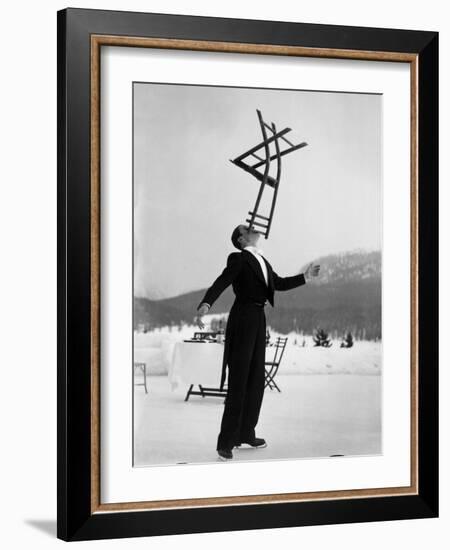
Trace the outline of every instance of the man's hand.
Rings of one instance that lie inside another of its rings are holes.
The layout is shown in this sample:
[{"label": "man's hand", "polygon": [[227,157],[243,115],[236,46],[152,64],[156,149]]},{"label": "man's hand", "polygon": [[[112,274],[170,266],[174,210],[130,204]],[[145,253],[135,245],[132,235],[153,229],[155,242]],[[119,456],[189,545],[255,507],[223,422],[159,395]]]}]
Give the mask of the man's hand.
[{"label": "man's hand", "polygon": [[318,277],[320,269],[320,265],[311,263],[312,264],[309,264],[304,274],[305,279],[306,281],[310,280],[314,277]]},{"label": "man's hand", "polygon": [[202,320],[202,318],[209,310],[210,309],[208,304],[202,304],[198,311],[198,314],[195,318],[195,322],[200,329],[204,329],[205,325]]}]

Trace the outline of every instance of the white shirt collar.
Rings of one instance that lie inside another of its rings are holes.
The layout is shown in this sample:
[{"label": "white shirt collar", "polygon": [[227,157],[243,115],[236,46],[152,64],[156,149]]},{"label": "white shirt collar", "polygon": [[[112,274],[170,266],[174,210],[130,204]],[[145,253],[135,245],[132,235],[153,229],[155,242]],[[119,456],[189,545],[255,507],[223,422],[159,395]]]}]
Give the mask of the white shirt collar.
[{"label": "white shirt collar", "polygon": [[266,285],[268,285],[268,272],[266,264],[264,259],[262,255],[262,250],[259,249],[253,246],[247,246],[243,249],[246,250],[253,255],[258,262],[260,266]]},{"label": "white shirt collar", "polygon": [[245,247],[244,246],[244,250],[248,250],[250,252],[257,254],[261,256],[263,255],[263,251],[260,249],[254,246],[249,245]]}]

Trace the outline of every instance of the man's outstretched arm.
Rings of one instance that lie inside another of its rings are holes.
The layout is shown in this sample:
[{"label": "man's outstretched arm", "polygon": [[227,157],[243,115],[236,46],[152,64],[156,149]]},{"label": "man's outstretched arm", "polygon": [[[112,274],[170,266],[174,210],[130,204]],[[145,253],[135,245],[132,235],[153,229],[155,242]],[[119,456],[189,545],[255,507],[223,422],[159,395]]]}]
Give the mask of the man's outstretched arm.
[{"label": "man's outstretched arm", "polygon": [[302,273],[295,276],[287,277],[279,277],[273,270],[274,289],[278,291],[284,291],[292,289],[305,284],[310,279],[319,275],[320,265],[311,263],[305,271],[305,273]]}]

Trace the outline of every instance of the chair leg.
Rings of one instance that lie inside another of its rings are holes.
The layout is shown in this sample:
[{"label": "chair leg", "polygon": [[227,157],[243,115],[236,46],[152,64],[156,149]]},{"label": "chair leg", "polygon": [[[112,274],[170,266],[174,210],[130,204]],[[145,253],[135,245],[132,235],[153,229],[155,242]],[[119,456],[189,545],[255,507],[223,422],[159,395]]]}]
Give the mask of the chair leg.
[{"label": "chair leg", "polygon": [[269,386],[270,388],[270,379],[269,374],[267,370],[265,370],[265,383],[264,388],[268,387]]},{"label": "chair leg", "polygon": [[278,391],[280,394],[281,392],[281,390],[280,389],[274,380],[272,378],[272,382],[274,386]]},{"label": "chair leg", "polygon": [[148,392],[147,388],[146,371],[146,364],[144,364],[143,369],[144,381],[144,385],[145,393],[147,394]]},{"label": "chair leg", "polygon": [[272,390],[274,387],[273,373],[272,375],[273,368],[269,371],[265,370],[266,377],[265,375],[266,379],[265,387],[269,387]]},{"label": "chair leg", "polygon": [[184,400],[185,402],[188,401],[190,395],[193,387],[193,384],[191,384],[189,389]]},{"label": "chair leg", "polygon": [[270,390],[277,389],[278,392],[281,393],[281,391],[274,379],[274,374],[271,373],[273,372],[267,372],[266,370],[266,377],[265,388],[269,386]]}]

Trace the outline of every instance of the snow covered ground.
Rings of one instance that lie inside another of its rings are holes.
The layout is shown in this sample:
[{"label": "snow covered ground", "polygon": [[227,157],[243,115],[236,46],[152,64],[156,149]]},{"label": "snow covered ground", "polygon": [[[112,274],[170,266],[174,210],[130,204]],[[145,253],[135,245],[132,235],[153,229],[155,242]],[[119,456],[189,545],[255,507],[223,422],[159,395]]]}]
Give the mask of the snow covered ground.
[{"label": "snow covered ground", "polygon": [[[311,337],[291,333],[276,380],[282,393],[266,389],[256,435],[266,438],[268,448],[234,450],[234,461],[329,457],[333,455],[373,455],[381,453],[382,346],[380,342],[355,341],[353,348],[340,348],[340,341],[334,341],[331,348],[314,347]],[[196,328],[185,326],[181,331],[164,329],[145,333],[135,333],[135,360],[146,360],[148,369],[147,382],[149,393],[145,394],[143,386],[134,386],[134,466],[185,463],[205,463],[217,461],[216,442],[223,410],[223,398],[191,396],[188,402],[183,401],[189,386],[183,384],[173,391],[166,375],[176,342],[191,337]],[[136,383],[142,382],[142,376],[136,371]],[[271,330],[272,342],[278,335]]]}]

